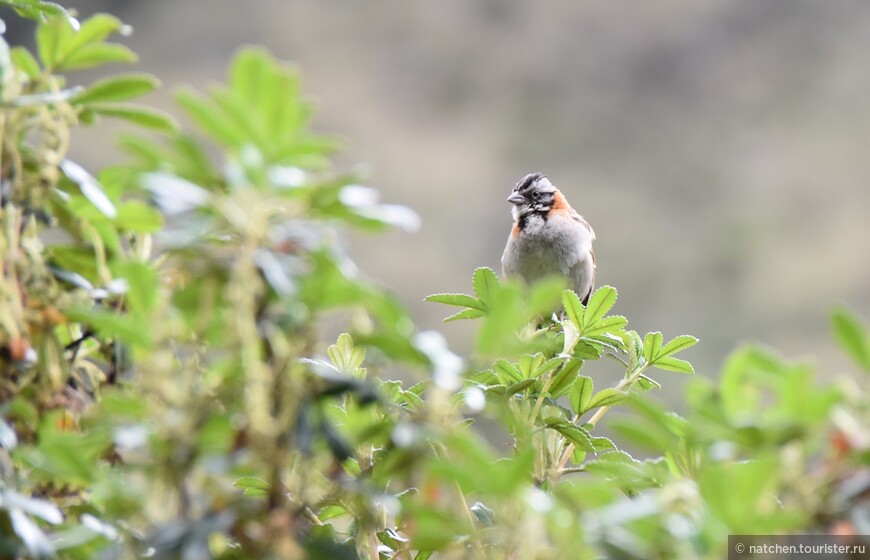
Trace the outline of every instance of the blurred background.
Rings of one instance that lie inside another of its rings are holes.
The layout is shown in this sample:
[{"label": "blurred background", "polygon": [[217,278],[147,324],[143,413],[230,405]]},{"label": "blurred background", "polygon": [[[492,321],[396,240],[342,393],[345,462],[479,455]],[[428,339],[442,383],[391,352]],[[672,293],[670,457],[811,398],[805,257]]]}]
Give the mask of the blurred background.
[{"label": "blurred background", "polygon": [[[165,86],[148,101],[178,115],[171,93],[184,83],[200,88],[224,79],[226,66],[239,44],[260,44],[302,68],[305,89],[318,104],[316,128],[340,134],[347,142],[340,165],[369,164],[372,186],[381,190],[385,202],[408,204],[422,216],[423,228],[415,234],[396,232],[383,236],[346,236],[363,272],[392,289],[409,307],[422,328],[439,328],[460,354],[470,349],[474,323],[439,325],[448,309],[421,301],[429,293],[470,290],[471,272],[481,265],[500,270],[499,261],[510,225],[508,192],[526,172],[544,171],[597,230],[598,283],[617,286],[620,296],[614,312],[627,315],[637,331],[662,330],[667,338],[689,332],[702,341],[687,354],[700,374],[714,375],[728,352],[742,339],[766,342],[791,357],[814,356],[829,374],[849,366],[833,345],[828,322],[830,307],[841,302],[870,318],[870,66],[870,7],[865,0],[733,0],[573,1],[468,0],[353,2],[335,0],[79,1],[70,2],[82,16],[107,10],[134,27],[133,36],[122,40],[141,56],[139,70],[155,73]],[[75,137],[73,158],[92,168],[111,163],[120,153],[105,149],[123,128],[102,124]],[[7,17],[9,42],[32,44],[32,29]]]}]

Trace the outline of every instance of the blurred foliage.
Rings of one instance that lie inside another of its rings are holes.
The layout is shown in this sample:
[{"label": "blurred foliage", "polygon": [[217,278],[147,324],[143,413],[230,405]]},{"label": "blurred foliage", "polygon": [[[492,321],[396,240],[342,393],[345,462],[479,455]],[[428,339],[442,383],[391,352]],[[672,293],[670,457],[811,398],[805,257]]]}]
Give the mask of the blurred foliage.
[{"label": "blurred foliage", "polygon": [[[154,76],[115,74],[84,88],[66,88],[62,73],[136,58],[128,48],[105,39],[127,30],[119,20],[103,13],[82,21],[52,2],[3,0],[20,15],[38,20],[37,53],[0,43],[0,557],[125,558],[596,558],[721,558],[729,533],[867,533],[870,398],[856,380],[819,384],[814,369],[753,346],[736,350],[716,383],[704,376],[689,384],[682,416],[668,410],[649,395],[664,373],[694,374],[693,366],[677,355],[697,343],[696,338],[629,331],[627,318],[609,314],[618,296],[613,287],[598,288],[586,306],[557,280],[525,289],[482,267],[472,277],[473,294],[436,294],[429,301],[461,308],[451,319],[480,320],[474,355],[465,361],[451,352],[438,332],[418,332],[397,298],[361,277],[339,243],[344,228],[416,228],[417,216],[404,207],[382,204],[354,172],[336,171],[329,161],[338,143],[308,129],[312,109],[302,96],[297,74],[259,48],[242,49],[231,63],[226,86],[178,93],[178,102],[196,129],[186,133],[171,116],[129,102],[159,86]],[[67,158],[71,126],[95,124],[100,117],[120,118],[159,133],[159,137],[127,136],[120,140],[131,160],[93,174]],[[864,373],[870,368],[870,337],[865,326],[844,308],[833,313],[835,336]],[[480,416],[506,428],[512,445],[498,452],[469,426]],[[320,355],[323,322],[337,319],[349,330]],[[608,437],[597,426],[614,406],[626,412],[610,419]],[[595,386],[611,369],[620,379],[612,388]],[[399,371],[412,385],[386,377]]]}]

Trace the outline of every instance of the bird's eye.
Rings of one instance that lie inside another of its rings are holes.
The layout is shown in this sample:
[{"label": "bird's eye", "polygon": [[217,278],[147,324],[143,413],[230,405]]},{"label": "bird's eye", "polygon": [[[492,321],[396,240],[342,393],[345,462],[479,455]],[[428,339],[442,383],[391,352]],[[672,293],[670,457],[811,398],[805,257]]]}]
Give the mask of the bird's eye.
[{"label": "bird's eye", "polygon": [[540,191],[533,191],[531,197],[532,195],[532,199],[536,201],[540,199],[541,195]]}]

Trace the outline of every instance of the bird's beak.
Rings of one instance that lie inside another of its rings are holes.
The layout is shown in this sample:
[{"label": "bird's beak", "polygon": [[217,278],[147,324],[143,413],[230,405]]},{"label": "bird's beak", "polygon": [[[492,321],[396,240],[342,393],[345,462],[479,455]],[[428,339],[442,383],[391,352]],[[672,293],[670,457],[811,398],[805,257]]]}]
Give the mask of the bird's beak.
[{"label": "bird's beak", "polygon": [[523,196],[521,194],[514,192],[507,199],[507,201],[513,204],[517,205],[522,204],[525,200]]}]

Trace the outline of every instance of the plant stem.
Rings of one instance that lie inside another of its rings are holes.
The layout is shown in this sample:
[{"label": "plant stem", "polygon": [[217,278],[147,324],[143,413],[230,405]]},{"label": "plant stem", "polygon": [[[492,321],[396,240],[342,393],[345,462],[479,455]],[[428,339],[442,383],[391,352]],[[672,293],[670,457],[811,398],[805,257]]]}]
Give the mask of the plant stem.
[{"label": "plant stem", "polygon": [[[616,389],[622,391],[628,391],[646,370],[649,366],[647,363],[632,372],[617,385]],[[566,447],[558,463],[557,472],[561,473],[565,472],[565,466],[570,458],[575,448],[575,444],[571,443]],[[611,407],[610,405],[600,407],[587,423],[595,426]]]}]

